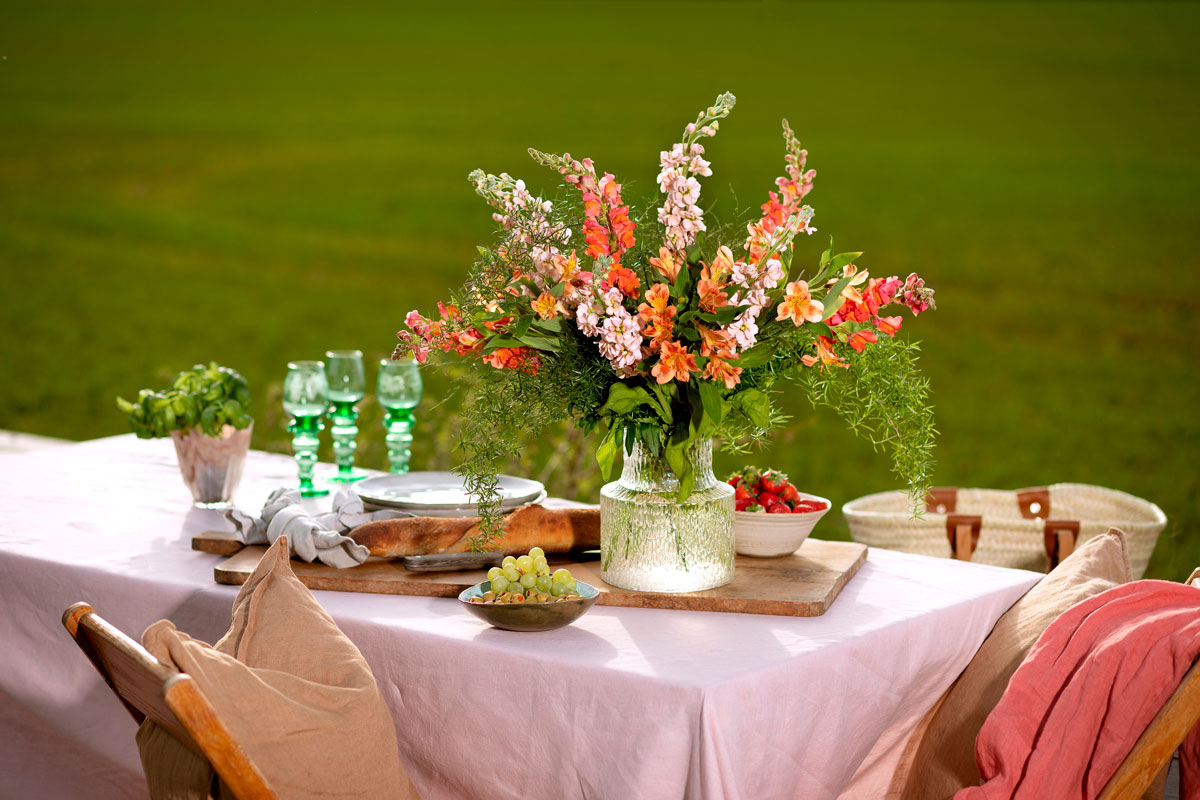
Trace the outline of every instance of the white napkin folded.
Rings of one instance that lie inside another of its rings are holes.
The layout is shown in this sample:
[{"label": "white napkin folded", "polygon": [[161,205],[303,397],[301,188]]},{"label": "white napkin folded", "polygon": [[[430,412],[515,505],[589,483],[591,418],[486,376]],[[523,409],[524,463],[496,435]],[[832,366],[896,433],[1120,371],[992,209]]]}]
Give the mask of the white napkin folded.
[{"label": "white napkin folded", "polygon": [[347,568],[365,562],[369,551],[344,534],[352,529],[369,521],[413,516],[409,513],[393,510],[365,511],[362,499],[350,489],[339,490],[334,498],[332,512],[315,516],[302,506],[302,497],[298,489],[279,488],[269,496],[259,517],[254,517],[237,508],[227,509],[225,516],[234,526],[238,539],[246,545],[271,544],[281,535],[287,535],[292,554],[309,563],[315,560],[337,568]]}]

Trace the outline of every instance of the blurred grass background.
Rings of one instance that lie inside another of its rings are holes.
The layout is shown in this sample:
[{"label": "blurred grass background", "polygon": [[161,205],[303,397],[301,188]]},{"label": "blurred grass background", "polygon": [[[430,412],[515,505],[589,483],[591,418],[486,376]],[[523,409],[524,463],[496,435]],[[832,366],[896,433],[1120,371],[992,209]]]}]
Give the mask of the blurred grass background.
[{"label": "blurred grass background", "polygon": [[[464,178],[473,167],[522,176],[537,190],[554,183],[524,155],[526,146],[590,157],[630,187],[653,188],[658,155],[721,90],[734,91],[739,104],[708,151],[714,167],[701,200],[725,208],[760,203],[783,166],[779,119],[787,115],[810,153],[819,234],[801,245],[814,260],[831,233],[877,275],[919,271],[937,291],[939,311],[906,323],[906,333],[922,340],[940,428],[936,484],[1009,488],[1075,480],[1123,489],[1161,504],[1171,520],[1152,561],[1151,576],[1181,579],[1199,562],[1200,380],[1197,375],[1198,248],[1200,9],[1190,4],[918,4],[640,3],[459,5],[165,4],[133,2],[0,4],[0,266],[3,275],[0,428],[81,439],[127,431],[113,397],[161,384],[192,363],[215,360],[243,371],[254,393],[255,447],[287,450],[277,398],[286,362],[349,346],[386,356],[406,310],[425,309],[463,278],[476,246],[491,236],[489,213]],[[884,459],[797,395],[787,401],[794,422],[757,461],[788,471],[799,486],[841,502],[895,485]],[[520,469],[550,476],[553,489],[593,499],[599,483],[584,443],[564,429],[562,437],[532,445]],[[414,459],[416,469],[450,465],[456,407],[444,375],[428,370]],[[367,402],[360,441],[367,466],[384,465],[377,409]],[[844,521],[831,515],[823,535],[845,535]],[[719,455],[720,472],[740,465]]]}]

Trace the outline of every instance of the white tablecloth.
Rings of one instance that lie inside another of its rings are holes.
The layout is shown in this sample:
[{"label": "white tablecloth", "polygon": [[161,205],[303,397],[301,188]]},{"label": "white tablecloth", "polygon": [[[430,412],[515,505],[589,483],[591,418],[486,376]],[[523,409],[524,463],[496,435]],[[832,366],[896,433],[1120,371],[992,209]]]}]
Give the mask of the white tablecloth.
[{"label": "white tablecloth", "polygon": [[[813,619],[596,606],[571,627],[529,635],[491,629],[448,599],[322,592],[315,595],[368,659],[394,716],[404,762],[426,800],[522,798],[878,798],[909,730],[968,661],[995,621],[1039,576],[1030,573],[874,550],[827,614]],[[236,587],[216,585],[211,574],[220,557],[191,551],[190,536],[222,523],[219,513],[192,509],[168,441],[141,441],[126,435],[0,459],[0,797],[145,797],[132,721],[64,631],[58,618],[69,604],[81,599],[133,636],[161,617],[211,642],[226,629]],[[287,457],[251,452],[238,502],[255,510],[273,487],[295,480],[294,463]]]}]

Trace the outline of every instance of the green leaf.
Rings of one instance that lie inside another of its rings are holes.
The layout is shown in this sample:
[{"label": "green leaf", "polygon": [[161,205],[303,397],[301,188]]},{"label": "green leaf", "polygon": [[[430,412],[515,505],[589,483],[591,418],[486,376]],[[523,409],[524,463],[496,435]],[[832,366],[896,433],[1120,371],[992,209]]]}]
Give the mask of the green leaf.
[{"label": "green leaf", "polygon": [[852,263],[864,253],[860,252],[853,252],[841,253],[834,257],[830,265],[831,269],[836,270],[840,270],[847,265]]},{"label": "green leaf", "polygon": [[725,306],[712,313],[701,313],[696,316],[703,321],[722,326],[730,323],[741,313],[748,307],[744,306]]},{"label": "green leaf", "polygon": [[842,304],[840,297],[841,293],[850,283],[853,276],[844,276],[826,293],[824,302],[825,307],[821,322],[823,322],[829,319],[837,313]]},{"label": "green leaf", "polygon": [[769,398],[765,393],[758,389],[750,388],[736,394],[731,399],[743,412],[753,425],[764,430],[770,426],[770,410],[771,406]]},{"label": "green leaf", "polygon": [[519,337],[519,341],[524,344],[537,350],[554,353],[558,352],[559,347],[558,342],[554,339],[533,334],[526,334]]},{"label": "green leaf", "polygon": [[117,406],[123,413],[129,414],[133,413],[135,407],[134,404],[122,398],[116,398]]},{"label": "green leaf", "polygon": [[713,381],[700,379],[698,387],[700,399],[704,416],[710,420],[714,428],[723,421],[726,411],[725,402],[721,394],[721,386]]},{"label": "green leaf", "polygon": [[654,399],[648,391],[641,387],[632,387],[619,381],[610,385],[606,402],[599,410],[600,414],[624,415],[629,413],[642,404],[654,406]]},{"label": "green leaf", "polygon": [[596,458],[605,481],[610,480],[617,451],[617,443],[616,438],[617,426],[611,424],[606,434],[597,449]]},{"label": "green leaf", "polygon": [[556,316],[546,320],[537,319],[532,323],[534,327],[549,333],[557,334],[562,332],[562,327],[563,317]]},{"label": "green leaf", "polygon": [[833,238],[831,235],[829,247],[820,256],[819,267],[823,269],[830,263],[833,246]]},{"label": "green leaf", "polygon": [[522,346],[522,342],[516,339],[503,336],[498,336],[489,340],[480,351],[484,354],[489,354],[501,348],[513,348]]},{"label": "green leaf", "polygon": [[526,315],[517,319],[510,330],[508,334],[514,338],[521,339],[527,332],[534,319],[533,315]]},{"label": "green leaf", "polygon": [[748,368],[758,366],[767,362],[771,357],[776,349],[774,344],[768,343],[759,343],[748,351],[741,353],[736,361],[732,362],[735,367]]},{"label": "green leaf", "polygon": [[684,265],[680,270],[673,285],[670,293],[672,297],[677,298],[687,297],[692,281],[692,277],[688,266]]},{"label": "green leaf", "polygon": [[660,418],[668,425],[673,424],[673,414],[671,405],[675,390],[675,381],[668,384],[661,384],[653,383],[649,385],[651,389],[655,403],[654,407]]}]

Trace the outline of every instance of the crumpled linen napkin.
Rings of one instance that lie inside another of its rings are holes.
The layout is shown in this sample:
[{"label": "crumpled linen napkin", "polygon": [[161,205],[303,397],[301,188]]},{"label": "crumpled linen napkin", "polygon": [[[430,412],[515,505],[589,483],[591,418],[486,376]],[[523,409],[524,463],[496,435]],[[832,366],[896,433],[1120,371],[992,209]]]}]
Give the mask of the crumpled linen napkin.
[{"label": "crumpled linen napkin", "polygon": [[303,507],[301,493],[296,489],[280,488],[271,493],[257,518],[237,508],[228,509],[224,515],[234,526],[239,540],[248,545],[271,544],[281,535],[287,535],[292,554],[308,563],[316,560],[336,568],[349,568],[364,562],[368,556],[368,550],[343,534],[369,521],[413,516],[405,512],[396,510],[366,511],[360,497],[351,490],[339,490],[334,497],[332,512],[316,516]]}]

